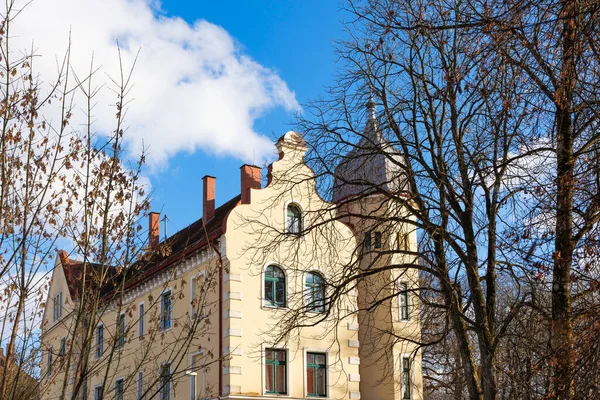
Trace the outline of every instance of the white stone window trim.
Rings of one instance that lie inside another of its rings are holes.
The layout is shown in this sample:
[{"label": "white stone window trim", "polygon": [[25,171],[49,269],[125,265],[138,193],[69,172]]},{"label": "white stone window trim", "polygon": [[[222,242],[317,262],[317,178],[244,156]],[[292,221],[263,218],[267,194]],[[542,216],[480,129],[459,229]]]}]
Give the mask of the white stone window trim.
[{"label": "white stone window trim", "polygon": [[119,344],[117,345],[115,341],[113,348],[119,350],[120,350],[124,349],[127,343],[127,319],[126,312],[127,311],[123,310],[115,315],[115,334],[114,336],[115,340],[120,340],[117,336],[119,325],[120,317],[123,316],[123,333],[122,331],[123,339],[123,345]]},{"label": "white stone window trim", "polygon": [[[306,271],[302,273],[302,303],[305,308],[307,313],[312,314],[320,315],[322,314],[326,314],[328,310],[327,297],[327,278],[324,272],[318,268],[313,268],[313,269]],[[318,311],[308,310],[308,305],[306,289],[307,289],[306,284],[306,280],[307,276],[312,273],[319,275],[323,279],[324,289],[324,294],[325,298],[323,299],[324,303],[324,311]]]},{"label": "white stone window trim", "polygon": [[411,384],[410,395],[409,400],[413,400],[415,397],[415,384],[414,386],[415,378],[415,355],[412,353],[400,353],[399,363],[400,363],[399,367],[400,373],[400,400],[407,400],[403,395],[404,386],[403,377],[403,360],[408,357],[410,368],[410,380]]},{"label": "white stone window trim", "polygon": [[[97,359],[101,358],[104,354],[104,347],[106,331],[106,328],[103,322],[99,322],[96,327],[94,338],[95,336],[94,347],[94,353],[95,359]],[[98,331],[101,326],[103,334],[102,339],[102,353],[99,357],[97,352],[98,346]]]},{"label": "white stone window trim", "polygon": [[[291,389],[292,385],[291,378],[293,376],[292,371],[292,364],[290,361],[290,351],[289,346],[283,345],[275,345],[271,343],[263,343],[261,346],[261,357],[262,379],[262,395],[267,397],[276,398],[290,398],[292,390]],[[266,364],[265,355],[267,349],[282,350],[286,351],[286,384],[287,394],[279,394],[267,393],[266,386]]]},{"label": "white stone window trim", "polygon": [[[318,399],[331,399],[331,393],[332,371],[331,366],[335,361],[329,349],[325,348],[305,347],[303,350],[303,361],[302,359],[303,371],[302,375],[303,377],[303,393],[305,398]],[[306,371],[307,369],[307,353],[322,353],[326,354],[326,396],[324,397],[309,396],[308,392]]]},{"label": "white stone window trim", "polygon": [[[195,384],[196,394],[197,395],[193,398],[197,398],[199,394],[201,399],[206,397],[206,385],[207,381],[206,372],[206,364],[205,359],[206,353],[205,349],[201,349],[200,351],[194,352],[189,355],[189,370],[191,370],[193,366],[193,357],[200,355],[202,363],[201,370],[201,377],[200,382],[201,380],[200,394],[198,390],[199,388],[198,382],[199,384],[199,372],[197,369],[193,371],[197,373],[198,375],[195,376],[196,380]],[[190,379],[190,394],[192,390],[192,382]],[[190,378],[194,378],[192,375]]]},{"label": "white stone window trim", "polygon": [[[290,279],[290,275],[288,272],[288,267],[280,262],[272,261],[263,264],[260,277],[261,282],[260,291],[259,297],[261,302],[261,308],[264,310],[280,310],[284,311],[289,310]],[[285,277],[285,287],[286,291],[285,296],[285,307],[280,307],[268,305],[265,296],[265,279],[266,269],[270,266],[276,266],[280,268],[283,272]]]},{"label": "white stone window trim", "polygon": [[[174,316],[173,318],[174,302],[174,298],[175,298],[173,290],[171,286],[165,288],[160,292],[159,297],[159,331],[162,332],[167,332],[172,330],[174,323],[173,325]],[[171,323],[169,328],[163,328],[162,323],[162,313],[163,309],[162,308],[163,304],[162,303],[163,295],[168,292],[170,292],[171,298]]]},{"label": "white stone window trim", "polygon": [[[305,238],[306,218],[307,212],[306,214],[307,207],[303,202],[298,199],[289,199],[284,202],[283,212],[284,230],[283,229],[284,234],[292,237],[304,239]],[[287,213],[289,205],[294,205],[298,207],[300,211],[301,219],[301,232],[297,233],[289,232],[288,227],[288,220]]]},{"label": "white stone window trim", "polygon": [[[116,399],[116,395],[117,383],[118,381],[122,381],[123,383],[123,399],[125,399],[127,398],[126,393],[126,388],[125,383],[126,381],[124,376],[119,376],[114,380],[113,391],[114,398]],[[104,397],[106,397],[106,395],[104,392]]]},{"label": "white stone window trim", "polygon": [[97,389],[100,388],[102,393],[102,397],[104,397],[105,393],[104,394],[104,389],[102,384],[98,384],[94,386],[94,390],[93,395],[94,400],[96,400],[96,397]]},{"label": "white stone window trim", "polygon": [[169,396],[170,400],[174,400],[174,393],[173,364],[170,360],[168,361],[164,361],[159,364],[158,383],[158,389],[159,387],[158,396],[158,400],[164,400],[162,394],[163,387],[162,384],[162,374],[164,365],[169,365],[170,385]]},{"label": "white stone window trim", "polygon": [[[203,269],[197,273],[192,275],[190,278],[190,317],[191,319],[195,318],[195,308],[192,303],[194,296],[194,290],[195,282],[198,278],[203,277],[204,279],[204,286],[206,283],[206,270]],[[205,311],[205,304],[201,304],[199,316],[203,318]],[[205,290],[204,294],[205,300],[207,295],[207,294]]]},{"label": "white stone window trim", "polygon": [[[146,333],[147,329],[146,322],[146,315],[148,310],[147,310],[145,305],[145,301],[141,301],[137,303],[137,313],[138,319],[137,324],[138,342],[142,342]],[[140,315],[140,306],[143,306],[143,316]]]}]

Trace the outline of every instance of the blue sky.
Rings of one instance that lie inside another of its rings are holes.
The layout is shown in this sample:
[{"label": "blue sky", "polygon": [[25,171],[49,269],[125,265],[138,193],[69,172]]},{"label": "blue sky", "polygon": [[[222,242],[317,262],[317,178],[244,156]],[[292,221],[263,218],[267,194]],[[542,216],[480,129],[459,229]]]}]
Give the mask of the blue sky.
[{"label": "blue sky", "polygon": [[[338,0],[231,0],[225,1],[185,0],[39,0],[28,5],[11,30],[18,33],[12,44],[27,50],[33,42],[37,51],[36,66],[44,83],[52,83],[56,77],[56,60],[63,58],[70,40],[70,60],[72,69],[80,78],[88,73],[92,56],[98,71],[92,78],[95,85],[102,88],[96,96],[92,130],[97,133],[99,141],[115,129],[115,96],[110,78],[119,77],[119,54],[126,70],[135,63],[126,120],[125,146],[132,160],[143,148],[148,151],[146,174],[153,193],[152,209],[169,215],[168,234],[179,230],[201,217],[202,177],[207,174],[217,176],[217,206],[239,194],[239,167],[245,163],[265,164],[275,159],[274,140],[292,128],[293,114],[302,111],[302,104],[325,95],[324,87],[332,84],[336,66],[333,41],[344,37],[343,17]],[[86,100],[75,88],[75,110],[69,126],[75,131],[81,131],[87,120],[83,111]],[[59,108],[44,110],[44,117],[52,123],[62,120]]]},{"label": "blue sky", "polygon": [[[324,87],[332,83],[335,70],[335,57],[332,41],[343,37],[342,15],[337,1],[320,1],[312,0],[294,1],[288,0],[240,1],[193,1],[165,0],[161,7],[167,16],[179,16],[192,25],[197,19],[204,19],[222,27],[233,36],[245,53],[266,67],[274,70],[287,84],[301,105],[324,94]],[[233,156],[217,156],[210,152],[200,150],[190,154],[182,153],[170,159],[168,168],[151,177],[154,193],[153,208],[167,214],[169,235],[181,229],[201,216],[202,177],[207,174],[217,176],[217,205],[221,204],[239,193],[239,167],[245,162]],[[274,139],[292,128],[293,113],[277,107],[255,121],[255,131]]]}]

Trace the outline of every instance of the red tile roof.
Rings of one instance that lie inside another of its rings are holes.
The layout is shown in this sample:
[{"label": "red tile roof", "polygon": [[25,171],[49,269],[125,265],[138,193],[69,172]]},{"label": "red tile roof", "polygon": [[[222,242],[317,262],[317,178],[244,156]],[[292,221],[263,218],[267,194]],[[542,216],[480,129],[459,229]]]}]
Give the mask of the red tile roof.
[{"label": "red tile roof", "polygon": [[[103,268],[101,264],[87,262],[86,273],[89,282],[95,282],[102,281],[101,295],[107,298],[116,293],[114,289],[124,283],[124,289],[129,289],[144,281],[158,272],[186,258],[198,250],[208,245],[224,233],[227,216],[234,207],[240,203],[241,196],[238,195],[216,209],[214,217],[205,224],[202,217],[185,228],[159,243],[158,250],[151,254],[148,252],[143,258],[132,265],[128,271],[120,270],[114,267]],[[79,298],[83,280],[84,263],[80,261],[72,261],[68,259],[66,252],[62,251],[59,254],[64,271],[70,295],[74,299]],[[106,271],[108,277],[99,280],[97,276],[102,271]]]}]

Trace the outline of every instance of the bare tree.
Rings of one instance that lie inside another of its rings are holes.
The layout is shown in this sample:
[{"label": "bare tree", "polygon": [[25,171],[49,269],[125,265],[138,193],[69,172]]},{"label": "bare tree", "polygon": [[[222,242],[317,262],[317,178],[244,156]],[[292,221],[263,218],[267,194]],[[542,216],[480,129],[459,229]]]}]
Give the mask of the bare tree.
[{"label": "bare tree", "polygon": [[[60,61],[54,83],[49,85],[46,76],[38,76],[35,51],[13,48],[13,21],[20,16],[20,7],[36,5],[9,0],[2,11],[0,29],[0,112],[1,116],[0,171],[0,311],[7,316],[1,318],[0,347],[6,347],[4,373],[0,374],[0,399],[28,399],[35,395],[48,396],[51,391],[63,398],[88,398],[90,378],[101,375],[105,386],[114,379],[115,373],[124,371],[124,389],[137,387],[137,372],[148,366],[155,373],[146,375],[144,388],[147,398],[157,394],[165,383],[156,365],[157,351],[168,352],[176,372],[186,368],[191,350],[195,351],[212,335],[213,297],[222,268],[218,255],[212,249],[202,282],[188,282],[177,274],[178,265],[190,258],[185,250],[196,240],[204,238],[212,244],[204,225],[194,226],[195,237],[187,230],[160,242],[158,237],[151,244],[141,221],[146,221],[149,201],[143,177],[144,153],[135,157],[125,151],[126,119],[136,57],[123,57],[119,49],[120,73],[105,86],[96,84],[99,70],[92,57],[88,71],[76,71],[70,63],[70,45]],[[188,301],[191,284],[197,286],[193,307],[207,312],[175,316],[172,323],[179,327],[167,336],[160,329],[160,299],[149,295],[144,299],[147,312],[143,342],[139,337],[136,304],[131,302],[131,288],[140,282],[160,264],[167,261],[175,267],[166,270],[163,286],[171,288],[173,303]],[[55,258],[64,270],[74,304],[63,305],[66,314],[59,324],[66,332],[60,348],[44,346],[43,334],[49,327],[41,325],[44,310],[51,310],[46,298]],[[94,111],[99,90],[114,90],[115,128],[110,132],[96,132]],[[96,327],[108,314],[129,315],[121,332],[106,332],[109,345],[100,358],[96,356]],[[220,359],[220,354],[207,354],[207,360],[195,369],[209,368]],[[140,342],[133,366],[127,344],[135,340]],[[69,248],[70,252],[57,252],[59,246]],[[175,383],[183,377],[182,371],[173,378]]]},{"label": "bare tree", "polygon": [[[348,1],[345,8],[354,18],[347,26],[350,39],[339,44],[340,74],[326,99],[309,105],[310,114],[297,122],[311,150],[306,160],[316,173],[321,195],[334,201],[329,210],[319,212],[351,223],[359,238],[356,256],[341,275],[328,283],[328,304],[334,306],[349,290],[370,283],[369,277],[379,274],[391,284],[373,302],[359,306],[358,318],[383,318],[391,300],[403,293],[390,283],[411,270],[419,270],[421,286],[413,290],[422,300],[424,335],[417,339],[393,328],[381,335],[391,341],[414,341],[423,346],[444,346],[431,353],[427,373],[432,380],[464,382],[466,393],[450,388],[455,398],[488,399],[504,398],[585,397],[595,392],[593,379],[582,379],[576,393],[574,364],[581,362],[596,371],[595,359],[574,352],[575,342],[590,348],[597,304],[594,250],[598,216],[596,170],[598,67],[597,2],[377,1]],[[361,233],[378,232],[389,237],[405,226],[419,237],[418,249],[371,245],[366,259]],[[314,322],[300,306],[288,315],[279,336]],[[323,218],[313,217],[304,227],[306,234],[323,229]],[[380,208],[358,210],[352,205],[376,198]],[[524,371],[509,366],[510,362],[524,362]],[[574,333],[574,323],[587,328]],[[574,311],[573,298],[580,299]]]}]

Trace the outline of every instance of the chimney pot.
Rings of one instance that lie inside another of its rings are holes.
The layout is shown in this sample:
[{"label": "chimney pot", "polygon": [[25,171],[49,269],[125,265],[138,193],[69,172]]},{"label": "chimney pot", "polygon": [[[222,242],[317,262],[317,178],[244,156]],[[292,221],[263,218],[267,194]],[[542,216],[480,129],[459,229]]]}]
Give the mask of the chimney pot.
[{"label": "chimney pot", "polygon": [[148,240],[149,244],[149,248],[153,250],[157,248],[159,243],[160,233],[160,213],[156,212],[149,212],[149,235]]},{"label": "chimney pot", "polygon": [[206,175],[202,178],[203,182],[203,219],[204,225],[213,218],[215,214],[215,203],[216,181],[216,177]]},{"label": "chimney pot", "polygon": [[241,175],[241,204],[250,204],[251,200],[251,189],[261,189],[261,168],[257,166],[246,164],[240,167]]}]

